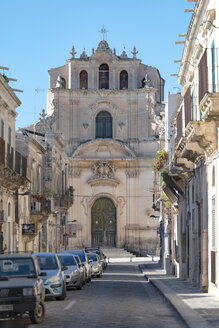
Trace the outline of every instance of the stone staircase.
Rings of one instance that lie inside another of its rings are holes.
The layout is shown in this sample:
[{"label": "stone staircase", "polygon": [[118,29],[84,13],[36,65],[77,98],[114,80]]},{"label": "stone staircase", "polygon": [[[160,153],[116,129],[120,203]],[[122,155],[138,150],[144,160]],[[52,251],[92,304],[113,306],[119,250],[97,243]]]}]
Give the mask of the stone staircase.
[{"label": "stone staircase", "polygon": [[101,249],[108,259],[111,258],[122,258],[120,259],[125,258],[136,257],[136,256],[129,252],[121,248],[106,248],[108,247],[102,248],[101,246]]}]

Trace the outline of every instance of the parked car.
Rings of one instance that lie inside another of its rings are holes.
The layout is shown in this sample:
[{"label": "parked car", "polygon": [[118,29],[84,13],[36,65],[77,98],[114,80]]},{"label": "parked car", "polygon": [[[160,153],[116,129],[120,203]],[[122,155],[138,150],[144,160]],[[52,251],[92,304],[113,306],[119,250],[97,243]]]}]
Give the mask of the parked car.
[{"label": "parked car", "polygon": [[86,283],[86,272],[84,264],[82,263],[80,257],[77,255],[72,255],[74,256],[77,263],[82,274],[83,278],[83,285],[87,284]]},{"label": "parked car", "polygon": [[105,255],[99,247],[86,247],[85,250],[86,253],[95,253],[99,255],[100,259],[103,269],[104,271],[107,267],[107,259]]},{"label": "parked car", "polygon": [[54,296],[57,300],[64,300],[66,297],[66,277],[64,273],[64,271],[68,269],[67,268],[62,266],[57,254],[53,253],[36,253],[36,255],[39,265],[41,274],[42,273],[44,273],[43,280],[45,288],[45,296],[46,298]]},{"label": "parked car", "polygon": [[14,317],[28,313],[32,323],[37,324],[43,322],[45,314],[44,300],[45,298],[45,288],[41,277],[40,270],[36,257],[32,254],[17,253],[15,254],[8,254],[0,255],[0,318]]},{"label": "parked car", "polygon": [[87,283],[91,281],[91,267],[88,261],[88,259],[85,251],[83,250],[65,250],[67,251],[62,251],[65,252],[70,253],[74,255],[78,255],[80,258],[82,263],[85,267],[86,281]]},{"label": "parked car", "polygon": [[87,253],[87,256],[90,262],[91,266],[91,274],[92,276],[96,276],[100,278],[102,276],[102,272],[103,270],[101,262],[99,257],[98,254],[94,253]]},{"label": "parked car", "polygon": [[82,289],[84,277],[75,258],[72,254],[68,253],[59,253],[58,256],[62,266],[67,267],[67,270],[65,271],[66,279],[66,288],[75,287],[80,290],[81,289]]}]

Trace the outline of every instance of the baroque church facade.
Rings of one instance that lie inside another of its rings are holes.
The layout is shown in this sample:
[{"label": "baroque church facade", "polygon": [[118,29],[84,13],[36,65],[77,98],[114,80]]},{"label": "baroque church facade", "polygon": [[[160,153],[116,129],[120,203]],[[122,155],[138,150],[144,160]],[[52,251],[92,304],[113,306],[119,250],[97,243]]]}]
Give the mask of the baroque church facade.
[{"label": "baroque church facade", "polygon": [[71,228],[74,221],[74,234],[70,230],[69,247],[95,246],[116,247],[124,247],[134,250],[159,250],[159,238],[157,232],[159,219],[150,217],[153,212],[152,205],[153,171],[154,159],[160,149],[161,128],[163,123],[162,117],[164,109],[163,101],[164,81],[160,75],[158,69],[142,64],[134,46],[131,59],[125,51],[118,57],[115,49],[111,50],[107,42],[102,39],[96,50],[92,49],[92,55],[88,56],[85,51],[77,58],[75,48],[72,46],[71,58],[67,60],[67,64],[49,70],[49,88],[47,96],[47,116],[50,121],[53,132],[61,135],[63,139],[65,152],[68,157],[68,184],[74,187],[74,203],[68,211],[67,226]]}]

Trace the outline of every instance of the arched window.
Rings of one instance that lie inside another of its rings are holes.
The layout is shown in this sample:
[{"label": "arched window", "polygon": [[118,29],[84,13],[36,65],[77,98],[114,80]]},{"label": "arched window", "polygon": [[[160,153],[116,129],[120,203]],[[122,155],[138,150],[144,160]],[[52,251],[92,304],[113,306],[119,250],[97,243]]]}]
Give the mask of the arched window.
[{"label": "arched window", "polygon": [[213,166],[212,171],[212,187],[216,186],[215,185],[215,166]]},{"label": "arched window", "polygon": [[66,88],[66,81],[62,76],[62,85],[65,90]]},{"label": "arched window", "polygon": [[112,117],[109,113],[105,111],[101,111],[96,117],[96,138],[112,138]]},{"label": "arched window", "polygon": [[128,75],[127,71],[123,70],[122,72],[121,70],[120,77],[120,88],[121,90],[128,89]]},{"label": "arched window", "polygon": [[88,75],[87,71],[83,70],[80,72],[80,89],[88,89]]},{"label": "arched window", "polygon": [[99,71],[99,89],[109,89],[109,66],[106,64],[102,64],[101,66],[100,64]]}]

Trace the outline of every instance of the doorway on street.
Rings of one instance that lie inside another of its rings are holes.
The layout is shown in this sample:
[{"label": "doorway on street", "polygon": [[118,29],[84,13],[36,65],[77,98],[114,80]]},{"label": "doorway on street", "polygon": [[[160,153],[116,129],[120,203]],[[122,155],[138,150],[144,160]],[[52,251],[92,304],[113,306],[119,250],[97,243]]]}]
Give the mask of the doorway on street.
[{"label": "doorway on street", "polygon": [[92,242],[92,246],[112,247],[116,247],[116,208],[112,200],[106,197],[103,197],[96,200],[93,205],[91,211],[91,226]]}]

